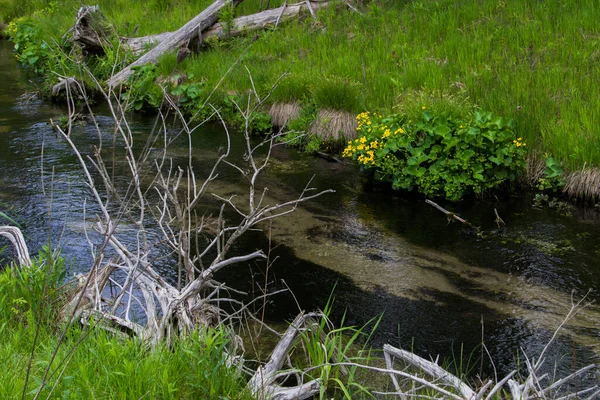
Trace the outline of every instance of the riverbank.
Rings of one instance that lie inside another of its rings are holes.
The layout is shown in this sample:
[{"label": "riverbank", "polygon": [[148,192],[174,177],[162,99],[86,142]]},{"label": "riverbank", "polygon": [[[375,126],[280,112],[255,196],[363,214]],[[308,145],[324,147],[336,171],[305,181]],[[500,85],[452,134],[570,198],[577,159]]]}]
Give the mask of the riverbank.
[{"label": "riverbank", "polygon": [[[159,76],[179,78],[173,96],[191,115],[199,112],[198,100],[211,93],[211,101],[235,115],[234,101],[253,84],[259,93],[266,93],[283,74],[287,74],[270,97],[270,106],[256,118],[258,132],[269,129],[269,122],[286,123],[293,131],[318,133],[297,142],[311,151],[322,147],[341,151],[340,142],[355,136],[355,115],[366,110],[386,115],[424,107],[436,112],[451,108],[479,108],[515,120],[515,133],[528,144],[530,164],[528,180],[534,187],[547,180],[547,159],[558,160],[564,169],[565,193],[572,197],[596,198],[600,193],[600,176],[595,168],[600,160],[600,151],[598,83],[594,79],[600,72],[595,53],[595,40],[599,33],[596,22],[600,12],[593,2],[542,3],[534,1],[463,3],[440,1],[390,3],[375,1],[360,5],[354,10],[344,5],[328,7],[318,11],[317,20],[308,16],[244,37],[208,40],[201,51],[179,63],[174,53],[163,56],[156,69],[142,68],[130,86],[129,100],[136,109],[160,105],[162,90],[154,84]],[[78,67],[48,53],[40,42],[58,41],[73,24],[76,4],[64,2],[37,11],[33,4],[25,11],[31,14],[21,21],[21,61],[51,78],[48,87],[56,82],[51,70],[67,76],[78,75]],[[120,36],[142,36],[175,30],[212,2],[200,0],[194,2],[154,1],[144,7],[123,2],[99,2],[101,11]],[[221,20],[232,22],[234,17],[259,12],[262,1],[248,0],[221,15]],[[117,57],[113,50],[104,59],[93,59],[89,64],[93,72],[102,79],[108,78]],[[120,58],[117,70],[130,60]],[[272,1],[270,7],[278,7],[282,1]]]},{"label": "riverbank", "polygon": [[[519,202],[441,204],[487,230],[495,230],[494,207],[509,226],[501,238],[488,240],[460,234],[460,227],[447,222],[438,211],[403,193],[360,191],[360,174],[350,165],[329,163],[279,146],[265,182],[268,204],[281,203],[303,190],[305,183],[313,177],[313,187],[336,189],[336,193],[300,209],[290,218],[273,224],[273,258],[279,257],[268,276],[287,281],[303,309],[311,310],[322,307],[335,284],[339,318],[345,313],[348,323],[358,326],[383,312],[384,317],[376,334],[378,342],[400,345],[428,358],[440,354],[440,359],[451,359],[460,346],[468,353],[481,342],[480,317],[484,315],[486,343],[500,374],[514,368],[515,348],[536,356],[565,310],[573,288],[579,296],[590,287],[597,287],[597,224],[590,220],[562,218],[550,210],[531,210],[531,199],[509,198]],[[69,274],[87,271],[92,262],[87,241],[82,239],[96,221],[94,209],[89,203],[89,191],[70,149],[45,122],[56,118],[66,110],[46,102],[20,99],[19,95],[30,88],[21,68],[16,68],[9,43],[3,42],[0,72],[8,84],[0,87],[3,128],[0,197],[3,201],[0,207],[26,227],[25,234],[31,246],[56,237],[69,259]],[[556,356],[561,377],[573,370],[573,363],[597,362],[596,309],[591,309],[559,341],[548,362],[553,365]],[[224,131],[210,124],[193,135],[193,162],[200,172],[217,157],[215,149],[224,144]],[[237,289],[255,294],[254,277],[261,281],[264,268],[253,264],[251,274],[242,266],[221,278]],[[132,114],[128,122],[138,142],[144,143],[155,121],[150,115]],[[87,121],[73,130],[71,137],[91,152],[98,141],[94,125]],[[224,196],[243,197],[243,184],[225,171],[214,190]],[[268,304],[280,322],[297,308],[295,299],[278,297]],[[95,109],[107,148],[111,148],[112,119],[100,108]],[[267,236],[258,232],[243,243],[247,251],[271,247]],[[176,283],[176,267],[157,253],[157,268]],[[128,221],[122,220],[120,231],[128,246],[137,246]],[[167,153],[178,163],[190,153],[176,144]],[[244,147],[234,143],[233,160],[242,160]],[[87,214],[81,206],[88,198]],[[538,252],[541,245],[549,254]],[[240,135],[231,138],[239,143]]]}]

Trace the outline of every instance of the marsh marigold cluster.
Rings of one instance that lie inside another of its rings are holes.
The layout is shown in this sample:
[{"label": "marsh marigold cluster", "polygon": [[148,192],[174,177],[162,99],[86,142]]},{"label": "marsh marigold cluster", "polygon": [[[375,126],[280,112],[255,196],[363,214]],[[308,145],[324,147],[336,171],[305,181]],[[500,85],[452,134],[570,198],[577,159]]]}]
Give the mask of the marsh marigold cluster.
[{"label": "marsh marigold cluster", "polygon": [[378,151],[384,148],[388,140],[395,135],[399,135],[405,133],[404,129],[389,123],[391,121],[385,121],[380,114],[367,112],[363,112],[357,115],[357,132],[360,138],[349,141],[342,154],[345,157],[352,158],[358,161],[361,165],[370,166],[374,166],[378,158]]},{"label": "marsh marigold cluster", "polygon": [[376,179],[389,181],[395,189],[417,190],[427,196],[442,196],[455,201],[470,193],[479,194],[496,187],[506,181],[512,181],[525,170],[526,142],[520,137],[516,138],[513,120],[502,118],[492,113],[478,110],[462,114],[438,112],[422,105],[420,115],[409,116],[397,114],[382,116],[376,113],[364,112],[357,115],[357,139],[349,141],[342,155],[357,161],[363,169],[374,170]]},{"label": "marsh marigold cluster", "polygon": [[517,147],[522,147],[526,146],[526,144],[521,137],[520,137],[515,140],[513,140],[513,144]]}]

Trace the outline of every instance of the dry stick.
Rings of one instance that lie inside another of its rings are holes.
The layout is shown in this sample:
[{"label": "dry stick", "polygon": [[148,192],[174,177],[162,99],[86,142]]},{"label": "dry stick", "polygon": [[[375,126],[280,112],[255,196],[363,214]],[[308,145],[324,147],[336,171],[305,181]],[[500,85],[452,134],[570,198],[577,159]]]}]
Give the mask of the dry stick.
[{"label": "dry stick", "polygon": [[494,212],[496,217],[495,222],[496,222],[499,229],[501,229],[505,227],[506,225],[503,219],[500,217],[496,208],[494,208]]},{"label": "dry stick", "polygon": [[453,219],[461,223],[477,232],[481,232],[479,228],[474,226],[466,220],[462,218],[456,214],[447,210],[440,206],[436,203],[426,198],[425,202],[430,205],[431,205],[446,215],[449,221]]}]

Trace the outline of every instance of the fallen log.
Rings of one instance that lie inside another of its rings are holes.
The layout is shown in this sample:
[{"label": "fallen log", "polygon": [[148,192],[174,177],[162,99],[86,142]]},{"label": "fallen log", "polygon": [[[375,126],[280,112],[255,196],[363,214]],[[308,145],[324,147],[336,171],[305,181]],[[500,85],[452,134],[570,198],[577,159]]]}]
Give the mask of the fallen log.
[{"label": "fallen log", "polygon": [[164,40],[151,50],[110,78],[107,83],[109,88],[113,88],[118,86],[125,82],[133,72],[134,67],[141,66],[150,63],[156,63],[161,55],[167,52],[178,48],[195,38],[201,38],[202,32],[214,24],[217,20],[221,9],[226,6],[235,6],[244,0],[215,0],[212,4],[191,20],[175,32],[170,35]]},{"label": "fallen log", "polygon": [[[238,36],[277,25],[277,24],[294,18],[309,10],[307,3],[311,5],[311,9],[314,10],[328,6],[330,2],[324,1],[314,2],[306,2],[290,5],[284,5],[278,8],[268,10],[246,16],[239,17],[233,20],[231,24],[216,23],[201,34],[201,43],[212,37],[223,39]],[[137,56],[144,52],[150,46],[157,45],[168,39],[174,32],[164,32],[159,34],[135,38],[123,38],[122,41],[125,47]]]}]

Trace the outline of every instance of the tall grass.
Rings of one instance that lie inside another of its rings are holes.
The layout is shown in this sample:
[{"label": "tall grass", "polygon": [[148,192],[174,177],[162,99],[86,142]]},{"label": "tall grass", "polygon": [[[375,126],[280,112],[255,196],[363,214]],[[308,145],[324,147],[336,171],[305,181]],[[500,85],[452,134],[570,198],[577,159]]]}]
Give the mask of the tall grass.
[{"label": "tall grass", "polygon": [[[315,103],[342,97],[337,107],[354,111],[358,108],[381,112],[394,112],[398,105],[411,99],[449,97],[473,103],[479,107],[516,120],[518,135],[525,138],[530,148],[543,152],[550,152],[571,167],[600,164],[600,70],[600,3],[591,1],[485,0],[451,0],[394,1],[374,0],[363,6],[361,15],[342,5],[319,10],[317,22],[308,17],[260,33],[260,39],[253,43],[250,38],[239,38],[213,44],[209,50],[187,60],[186,68],[209,85],[216,84],[235,60],[242,56],[242,62],[222,84],[224,91],[243,92],[250,85],[244,65],[249,68],[257,85],[266,88],[291,66],[291,84],[274,93],[273,100],[287,101],[298,100]],[[122,35],[143,35],[176,29],[204,8],[212,0],[152,0],[148,2],[134,2],[123,0],[99,0],[99,6]],[[52,16],[38,15],[39,25],[57,38],[72,25],[77,1],[67,1],[55,6],[64,10]],[[246,0],[235,11],[236,15],[248,14],[258,11],[268,3],[273,7],[280,5],[281,1]],[[348,97],[342,89],[331,94],[331,77],[351,84]],[[0,0],[5,3],[26,5],[35,8],[36,1]]]}]

